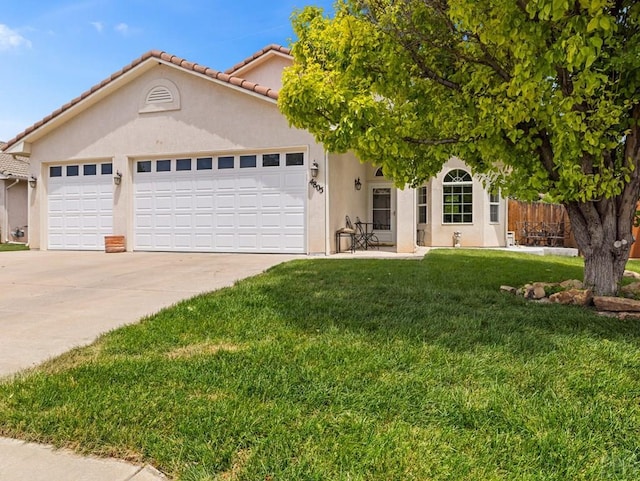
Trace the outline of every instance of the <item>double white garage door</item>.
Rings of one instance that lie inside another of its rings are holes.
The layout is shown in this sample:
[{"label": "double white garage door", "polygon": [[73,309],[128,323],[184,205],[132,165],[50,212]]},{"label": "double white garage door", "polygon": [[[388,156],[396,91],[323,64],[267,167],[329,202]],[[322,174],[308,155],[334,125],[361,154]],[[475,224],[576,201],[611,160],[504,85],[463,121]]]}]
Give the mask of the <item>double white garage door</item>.
[{"label": "double white garage door", "polygon": [[[305,222],[306,172],[303,153],[283,153],[135,161],[133,167],[133,249],[141,251],[296,253],[305,253]],[[49,184],[49,249],[98,250],[104,248],[104,236],[112,234],[113,204],[113,173],[106,173],[112,164],[86,164],[50,167]]]}]

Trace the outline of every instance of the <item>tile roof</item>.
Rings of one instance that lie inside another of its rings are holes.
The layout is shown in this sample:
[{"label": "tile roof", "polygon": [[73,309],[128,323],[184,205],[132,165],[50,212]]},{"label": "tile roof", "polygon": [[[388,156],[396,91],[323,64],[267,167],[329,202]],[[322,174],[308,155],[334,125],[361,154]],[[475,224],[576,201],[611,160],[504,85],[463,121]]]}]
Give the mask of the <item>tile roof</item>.
[{"label": "tile roof", "polygon": [[6,154],[2,152],[7,144],[4,142],[0,142],[0,175],[24,179],[28,178],[29,172],[29,162],[23,157],[19,156],[15,158],[11,155]]},{"label": "tile roof", "polygon": [[[28,135],[51,121],[90,96],[150,59],[157,59],[188,71],[198,73],[206,76],[275,100],[278,98],[278,91],[271,88],[248,81],[244,79],[197,64],[163,51],[151,50],[91,88],[31,126],[6,143],[5,148],[10,147],[22,140]],[[250,59],[256,58],[273,49],[286,53],[290,50],[276,45],[272,45],[262,50]]]},{"label": "tile roof", "polygon": [[278,52],[287,55],[291,56],[291,49],[286,47],[281,46],[276,44],[271,44],[230,68],[223,73],[230,75],[245,66],[266,54],[272,51]]}]

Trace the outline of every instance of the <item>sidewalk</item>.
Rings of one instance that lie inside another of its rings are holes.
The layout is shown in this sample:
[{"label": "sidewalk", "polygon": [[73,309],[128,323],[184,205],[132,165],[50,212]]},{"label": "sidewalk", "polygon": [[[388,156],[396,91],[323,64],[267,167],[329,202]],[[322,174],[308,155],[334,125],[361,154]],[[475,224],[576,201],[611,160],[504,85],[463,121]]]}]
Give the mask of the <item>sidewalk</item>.
[{"label": "sidewalk", "polygon": [[135,466],[118,460],[89,457],[82,457],[67,450],[56,450],[47,445],[42,445],[4,438],[0,438],[0,481],[7,481],[167,481],[166,477],[150,466]]}]

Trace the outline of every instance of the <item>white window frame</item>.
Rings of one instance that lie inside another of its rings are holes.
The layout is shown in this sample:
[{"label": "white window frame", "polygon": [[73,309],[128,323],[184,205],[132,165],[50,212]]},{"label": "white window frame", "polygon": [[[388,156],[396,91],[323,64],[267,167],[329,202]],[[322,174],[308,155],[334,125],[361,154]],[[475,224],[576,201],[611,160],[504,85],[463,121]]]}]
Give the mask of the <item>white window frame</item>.
[{"label": "white window frame", "polygon": [[492,224],[500,224],[500,193],[493,193],[489,192],[489,218],[490,216],[489,222]]},{"label": "white window frame", "polygon": [[[472,177],[469,172],[463,169],[451,169],[445,176],[442,183],[442,223],[448,225],[473,224],[473,182]],[[446,202],[447,196],[461,196],[462,200],[458,202]],[[448,206],[455,206],[460,207],[460,212],[445,212]],[[465,202],[463,197],[467,195],[471,196],[470,202]],[[453,220],[453,216],[460,216],[460,220]],[[450,219],[446,218],[450,215]],[[465,220],[468,216],[469,220]]]},{"label": "white window frame", "polygon": [[[421,186],[416,190],[417,196],[417,206],[418,224],[429,224],[428,207],[428,186]],[[424,222],[421,221],[421,210],[424,210]]]}]

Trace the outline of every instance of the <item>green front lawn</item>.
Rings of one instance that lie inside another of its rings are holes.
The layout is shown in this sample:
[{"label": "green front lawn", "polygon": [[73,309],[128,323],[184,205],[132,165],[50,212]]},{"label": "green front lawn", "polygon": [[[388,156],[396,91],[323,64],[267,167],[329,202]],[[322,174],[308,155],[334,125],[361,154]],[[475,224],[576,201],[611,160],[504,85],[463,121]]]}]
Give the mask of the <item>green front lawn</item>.
[{"label": "green front lawn", "polygon": [[29,250],[29,247],[24,244],[17,244],[3,243],[5,244],[0,244],[0,252],[16,251]]},{"label": "green front lawn", "polygon": [[583,308],[536,304],[498,291],[501,284],[521,285],[531,281],[555,281],[581,277],[581,260],[530,256],[479,250],[436,250],[421,261],[393,260],[304,260],[287,263],[230,288],[190,300],[130,326],[108,334],[91,347],[77,350],[24,377],[0,385],[0,435],[19,437],[152,464],[172,476],[186,481],[223,480],[640,480],[640,322],[608,319]]}]

